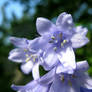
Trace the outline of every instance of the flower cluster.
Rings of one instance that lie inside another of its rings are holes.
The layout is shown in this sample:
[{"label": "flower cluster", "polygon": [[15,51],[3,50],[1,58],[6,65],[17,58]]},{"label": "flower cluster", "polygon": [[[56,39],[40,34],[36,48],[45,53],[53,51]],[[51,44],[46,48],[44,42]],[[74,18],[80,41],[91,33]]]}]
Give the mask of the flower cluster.
[{"label": "flower cluster", "polygon": [[[11,37],[10,40],[17,48],[16,48],[11,51],[10,51],[8,59],[15,62],[20,63],[21,63],[21,69],[25,74],[29,74],[31,71],[34,80],[28,83],[27,85],[23,86],[17,86],[13,84],[11,86],[13,90],[20,92],[92,92],[92,80],[88,75],[86,71],[88,70],[89,66],[86,60],[78,62],[76,62],[75,55],[75,50],[85,45],[89,42],[88,38],[86,36],[88,30],[86,29],[88,28],[83,28],[82,26],[78,26],[76,27],[73,22],[72,16],[71,15],[64,12],[60,14],[56,21],[56,24],[53,24],[52,22],[45,18],[40,17],[39,19],[38,17],[36,23],[37,31],[40,35],[40,36],[32,40],[29,40],[25,38],[21,38]],[[48,73],[40,77],[39,70],[39,68],[40,64],[47,72],[48,70]]]}]

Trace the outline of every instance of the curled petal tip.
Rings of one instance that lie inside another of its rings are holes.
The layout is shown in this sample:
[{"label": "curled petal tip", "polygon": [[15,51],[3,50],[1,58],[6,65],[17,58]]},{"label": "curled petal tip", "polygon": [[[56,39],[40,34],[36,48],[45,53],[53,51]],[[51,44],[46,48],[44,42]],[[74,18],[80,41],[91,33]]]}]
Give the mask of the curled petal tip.
[{"label": "curled petal tip", "polygon": [[38,17],[36,21],[36,23],[41,22],[39,21],[44,21],[46,19],[42,17]]},{"label": "curled petal tip", "polygon": [[13,85],[12,83],[11,88],[14,90],[16,90],[14,83]]},{"label": "curled petal tip", "polygon": [[13,37],[13,36],[8,39],[12,40],[16,38],[17,37]]},{"label": "curled petal tip", "polygon": [[10,37],[9,39],[12,44],[15,40],[17,38],[15,37]]}]

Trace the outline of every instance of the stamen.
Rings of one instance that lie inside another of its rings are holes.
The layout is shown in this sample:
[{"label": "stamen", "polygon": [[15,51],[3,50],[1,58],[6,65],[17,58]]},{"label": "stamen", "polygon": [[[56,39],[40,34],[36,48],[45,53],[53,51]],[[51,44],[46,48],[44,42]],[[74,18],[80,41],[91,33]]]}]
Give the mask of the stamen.
[{"label": "stamen", "polygon": [[64,75],[61,76],[61,81],[64,82],[65,78],[64,80]]},{"label": "stamen", "polygon": [[63,40],[63,42],[61,42],[61,47],[65,46],[64,45],[67,41],[68,40]]},{"label": "stamen", "polygon": [[68,79],[68,83],[71,87],[72,86],[72,82],[69,80]]},{"label": "stamen", "polygon": [[34,57],[33,60],[34,63],[36,61],[36,57]]},{"label": "stamen", "polygon": [[31,54],[31,56],[30,54],[31,58],[35,57]]},{"label": "stamen", "polygon": [[64,45],[67,41],[68,40],[63,40]]},{"label": "stamen", "polygon": [[56,51],[57,49],[57,47],[54,47],[53,50]]},{"label": "stamen", "polygon": [[27,52],[27,49],[24,49],[24,52]]},{"label": "stamen", "polygon": [[51,39],[55,40],[55,36],[51,36]]},{"label": "stamen", "polygon": [[30,55],[26,54],[25,56],[28,57]]},{"label": "stamen", "polygon": [[60,32],[59,37],[62,38],[62,33],[61,34]]},{"label": "stamen", "polygon": [[27,63],[30,59],[30,58],[29,56],[26,60]]},{"label": "stamen", "polygon": [[61,42],[61,47],[64,46],[63,42],[62,44]]},{"label": "stamen", "polygon": [[35,55],[30,55],[33,60],[33,62],[35,62],[37,58],[37,56]]}]

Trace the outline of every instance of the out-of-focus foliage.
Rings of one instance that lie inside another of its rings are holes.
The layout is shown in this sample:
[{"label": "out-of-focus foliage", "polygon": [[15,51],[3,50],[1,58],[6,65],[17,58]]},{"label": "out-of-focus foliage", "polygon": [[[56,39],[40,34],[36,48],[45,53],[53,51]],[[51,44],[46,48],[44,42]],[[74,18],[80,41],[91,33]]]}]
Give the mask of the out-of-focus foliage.
[{"label": "out-of-focus foliage", "polygon": [[[71,14],[72,14],[74,21],[76,24],[77,25],[83,25],[83,26],[88,28],[88,35],[87,35],[90,40],[90,41],[87,45],[82,48],[76,50],[76,59],[79,60],[88,60],[89,65],[90,65],[89,73],[92,77],[92,35],[92,0],[0,0],[0,92],[13,92],[10,87],[10,86],[12,83],[21,84],[25,84],[31,80],[32,79],[31,74],[29,75],[24,75],[20,70],[20,64],[17,64],[8,60],[8,54],[10,50],[14,48],[12,44],[9,41],[9,37],[12,36],[21,37],[25,37],[29,39],[32,39],[38,36],[37,32],[36,31],[36,25],[35,25],[37,16],[38,17],[44,17],[48,18],[54,22],[59,14],[63,12],[67,12]],[[41,75],[44,73],[41,67]]]}]

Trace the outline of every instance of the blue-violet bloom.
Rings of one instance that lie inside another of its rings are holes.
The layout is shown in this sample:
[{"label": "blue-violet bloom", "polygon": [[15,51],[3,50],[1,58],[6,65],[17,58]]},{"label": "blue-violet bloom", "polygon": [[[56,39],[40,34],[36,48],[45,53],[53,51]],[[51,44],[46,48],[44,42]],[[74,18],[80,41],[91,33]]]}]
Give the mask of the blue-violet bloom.
[{"label": "blue-violet bloom", "polygon": [[[51,85],[49,91],[49,92],[92,92],[90,91],[85,91],[88,90],[92,90],[92,79],[89,77],[87,72],[84,71],[87,71],[89,67],[87,61],[80,61],[82,62],[77,62],[77,66],[75,71],[74,74],[72,74],[62,73],[62,67],[61,69],[62,65],[61,67],[60,65],[56,67],[59,67],[54,70],[56,70],[53,77],[50,77],[51,74],[47,75],[49,76],[45,75],[44,76],[44,77],[39,80],[41,83],[45,83],[49,85],[51,82]],[[84,89],[83,88],[87,89],[84,91],[83,91]]]},{"label": "blue-violet bloom", "polygon": [[[50,72],[46,74],[45,76],[48,76],[48,79],[50,79],[50,80],[48,80],[45,83],[44,82],[39,82],[41,78],[44,79],[44,76],[37,80],[34,80],[25,85],[25,86],[16,86],[16,85],[12,84],[12,86],[11,87],[14,90],[18,92],[49,92],[50,86],[51,85],[49,82],[51,82],[53,80],[53,77],[55,73],[55,69],[52,69]],[[49,75],[49,74],[51,74]],[[46,80],[46,79],[45,79]],[[38,80],[39,80],[39,81]],[[49,83],[49,84],[48,84]]]},{"label": "blue-violet bloom", "polygon": [[42,60],[41,59],[41,53],[42,53],[40,49],[38,52],[31,49],[29,49],[29,43],[32,41],[25,38],[21,38],[11,37],[10,40],[17,48],[16,48],[11,51],[10,51],[8,59],[15,62],[19,63],[23,63],[21,65],[21,69],[25,74],[29,74],[32,70],[32,74],[34,79],[38,79],[40,77],[39,70],[39,65],[40,65]]},{"label": "blue-violet bloom", "polygon": [[76,68],[75,57],[74,51],[73,48],[79,48],[83,46],[88,43],[89,40],[88,39],[86,36],[88,30],[86,29],[88,28],[84,28],[81,26],[75,27],[73,21],[72,17],[71,15],[64,12],[60,14],[56,21],[56,25],[52,23],[52,22],[45,18],[39,17],[41,18],[37,18],[36,24],[37,30],[37,32],[42,36],[35,39],[30,43],[30,47],[36,50],[38,50],[40,47],[44,52],[43,58],[45,65],[44,63],[45,67],[44,65],[45,70],[49,70],[53,68],[54,66],[58,64],[58,62],[62,62],[60,63],[67,69],[66,67],[69,67],[67,71],[66,72],[70,74],[72,74]]}]

